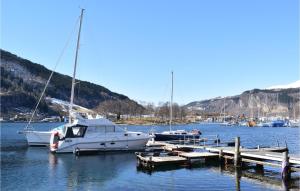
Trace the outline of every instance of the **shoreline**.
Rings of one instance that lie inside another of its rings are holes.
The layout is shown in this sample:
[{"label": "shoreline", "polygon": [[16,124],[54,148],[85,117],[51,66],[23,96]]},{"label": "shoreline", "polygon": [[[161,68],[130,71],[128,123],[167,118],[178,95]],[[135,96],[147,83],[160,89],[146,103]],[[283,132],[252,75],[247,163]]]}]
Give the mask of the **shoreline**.
[{"label": "shoreline", "polygon": [[[126,119],[128,120],[123,120],[113,121],[116,125],[125,126],[125,125],[138,126],[169,126],[169,121],[163,121],[165,122],[158,121],[160,122],[155,121],[143,120],[130,120]],[[221,123],[214,123],[199,121],[194,122],[192,121],[174,121],[172,124],[173,126],[180,125],[198,124],[215,125],[221,125]],[[29,122],[27,121],[0,121],[0,127],[2,123],[23,123],[25,124]],[[36,122],[31,122],[31,124],[50,123],[67,123],[65,122],[46,122],[34,121]],[[300,128],[300,127],[296,126],[287,126],[285,127],[282,128]],[[241,127],[243,126],[236,125],[233,125],[229,126],[225,126],[228,127]],[[252,127],[248,127],[251,128],[264,128],[266,127],[261,127],[256,126]],[[278,128],[276,127],[268,127],[271,128]],[[283,127],[278,127],[281,128]]]}]

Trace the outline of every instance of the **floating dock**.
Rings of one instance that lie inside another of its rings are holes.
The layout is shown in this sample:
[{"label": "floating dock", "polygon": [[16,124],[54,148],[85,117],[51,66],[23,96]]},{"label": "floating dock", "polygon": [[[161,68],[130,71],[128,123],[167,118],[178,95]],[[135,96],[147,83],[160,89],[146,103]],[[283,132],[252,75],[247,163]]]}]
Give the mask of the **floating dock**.
[{"label": "floating dock", "polygon": [[[241,167],[243,164],[248,163],[255,164],[259,168],[263,169],[263,165],[281,168],[282,179],[289,178],[292,172],[300,171],[300,155],[289,155],[287,147],[272,147],[262,148],[258,146],[257,148],[244,148],[240,146],[240,137],[235,137],[234,146],[225,146],[218,141],[214,144],[204,145],[198,144],[202,141],[188,141],[192,144],[180,144],[165,142],[149,142],[148,147],[160,147],[164,152],[168,152],[168,155],[162,156],[157,152],[152,155],[148,153],[148,157],[146,153],[136,153],[138,164],[151,169],[155,168],[156,166],[174,164],[191,164],[195,161],[201,160],[206,161],[214,160],[224,164],[233,163],[235,167]],[[194,152],[194,150],[200,150],[204,152]]]}]

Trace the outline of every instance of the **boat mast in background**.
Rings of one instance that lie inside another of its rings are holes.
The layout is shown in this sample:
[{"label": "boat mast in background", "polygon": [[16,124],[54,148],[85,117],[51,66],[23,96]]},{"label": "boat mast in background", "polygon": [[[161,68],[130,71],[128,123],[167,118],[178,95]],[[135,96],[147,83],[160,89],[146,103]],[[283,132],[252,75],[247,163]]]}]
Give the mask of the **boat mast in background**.
[{"label": "boat mast in background", "polygon": [[226,97],[224,97],[224,111],[223,118],[223,122],[225,122],[226,114],[225,115],[226,110],[225,109],[226,101]]},{"label": "boat mast in background", "polygon": [[171,73],[171,82],[172,80],[171,89],[171,94],[170,109],[170,122],[169,120],[170,132],[172,129],[172,114],[173,100],[173,70]]},{"label": "boat mast in background", "polygon": [[82,22],[83,17],[84,9],[81,9],[80,22],[78,35],[77,42],[75,58],[75,60],[73,74],[72,82],[71,95],[70,99],[69,114],[69,123],[72,123],[71,117],[72,113],[73,106],[74,94],[75,83],[76,71],[78,58],[78,54],[80,39],[81,30]]}]

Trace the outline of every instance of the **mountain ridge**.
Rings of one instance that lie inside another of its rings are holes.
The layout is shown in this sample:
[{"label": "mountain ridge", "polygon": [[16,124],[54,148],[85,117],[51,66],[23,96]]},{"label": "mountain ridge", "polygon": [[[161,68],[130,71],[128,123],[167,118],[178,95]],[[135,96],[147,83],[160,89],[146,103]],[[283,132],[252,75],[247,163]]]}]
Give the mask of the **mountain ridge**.
[{"label": "mountain ridge", "polygon": [[[1,59],[1,114],[4,115],[17,112],[10,112],[20,107],[25,112],[30,112],[37,102],[37,100],[41,93],[51,72],[52,71],[40,64],[35,63],[4,50],[0,49]],[[143,111],[143,107],[136,102],[128,98],[127,96],[113,92],[102,86],[86,81],[76,79],[77,83],[75,93],[74,103],[93,110],[100,112],[102,103],[109,101],[113,104],[114,103],[125,104],[131,107],[137,108]],[[45,93],[45,97],[50,97],[65,101],[70,101],[71,83],[72,78],[70,76],[54,72],[53,76]],[[47,115],[54,114],[59,114],[60,112],[52,108],[51,107],[51,103],[47,103],[45,99],[43,99],[39,108],[40,112]],[[119,113],[130,113],[130,111],[125,109]],[[106,108],[107,112],[111,108]]]},{"label": "mountain ridge", "polygon": [[239,115],[244,114],[251,117],[252,116],[256,117],[278,115],[289,117],[299,116],[300,112],[299,110],[300,98],[299,99],[300,92],[300,88],[289,88],[285,89],[258,89],[248,90],[241,93],[237,95],[224,97],[220,97],[198,101],[190,102],[184,106],[191,111],[201,113],[213,113],[218,114],[225,113],[229,115]]}]

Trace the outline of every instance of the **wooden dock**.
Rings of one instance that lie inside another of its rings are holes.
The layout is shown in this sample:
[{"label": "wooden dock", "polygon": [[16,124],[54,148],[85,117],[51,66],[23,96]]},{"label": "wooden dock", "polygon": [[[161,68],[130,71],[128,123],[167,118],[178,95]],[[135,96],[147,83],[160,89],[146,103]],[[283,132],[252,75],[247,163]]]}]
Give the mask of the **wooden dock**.
[{"label": "wooden dock", "polygon": [[[193,161],[198,160],[208,161],[212,159],[219,159],[218,161],[226,164],[229,163],[233,163],[235,167],[241,167],[245,163],[249,163],[254,164],[259,167],[263,168],[264,165],[268,166],[277,167],[281,168],[282,178],[288,178],[292,172],[300,171],[300,155],[289,155],[288,148],[284,147],[274,147],[260,148],[259,146],[256,148],[244,148],[240,146],[240,138],[236,136],[234,146],[222,146],[219,141],[214,145],[205,145],[195,144],[201,142],[189,141],[194,144],[175,144],[164,142],[150,142],[147,144],[151,147],[152,146],[158,146],[166,152],[170,152],[173,156],[142,156],[141,152],[137,154],[138,163],[153,169],[155,166],[169,164],[191,164]],[[204,152],[192,152],[197,149]]]}]

